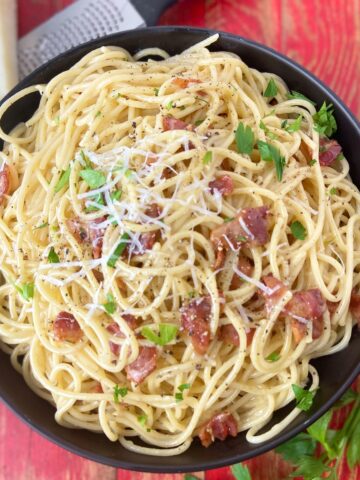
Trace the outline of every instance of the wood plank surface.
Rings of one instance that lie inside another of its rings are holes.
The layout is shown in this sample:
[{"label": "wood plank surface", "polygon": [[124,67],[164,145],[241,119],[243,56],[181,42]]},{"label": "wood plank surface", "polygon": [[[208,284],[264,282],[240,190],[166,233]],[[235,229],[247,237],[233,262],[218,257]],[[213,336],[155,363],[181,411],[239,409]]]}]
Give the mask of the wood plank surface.
[{"label": "wood plank surface", "polygon": [[[162,16],[161,24],[190,25],[215,28],[239,34],[270,46],[286,54],[312,71],[338,94],[359,118],[360,116],[360,97],[357,92],[360,81],[360,0],[251,0],[180,0]],[[0,480],[182,480],[184,475],[153,475],[123,471],[97,464],[74,455],[50,443],[21,422],[4,406],[0,404]],[[21,35],[29,31],[52,14],[70,4],[73,0],[19,0],[19,31]],[[286,477],[291,468],[274,452],[269,453],[247,462],[254,480],[279,480]],[[209,480],[229,480],[233,479],[229,468],[197,474],[198,478]],[[340,480],[360,480],[360,469],[349,470],[344,461],[339,476]]]}]

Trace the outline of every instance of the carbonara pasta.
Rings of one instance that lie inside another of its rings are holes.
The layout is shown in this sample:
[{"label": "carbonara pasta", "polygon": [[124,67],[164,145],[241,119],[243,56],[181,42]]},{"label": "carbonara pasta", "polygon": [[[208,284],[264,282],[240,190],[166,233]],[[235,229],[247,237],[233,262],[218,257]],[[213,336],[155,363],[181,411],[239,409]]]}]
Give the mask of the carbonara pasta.
[{"label": "carbonara pasta", "polygon": [[[56,76],[46,85],[36,85],[19,92],[0,107],[0,118],[12,103],[34,91],[41,94],[40,106],[30,119],[7,134],[1,130],[0,217],[1,287],[0,336],[2,349],[10,354],[12,364],[36,393],[54,405],[56,421],[63,426],[100,432],[130,450],[151,455],[176,455],[186,450],[197,435],[204,446],[246,430],[247,441],[258,444],[276,435],[302,411],[309,408],[320,380],[309,360],[345,349],[359,315],[360,195],[349,176],[349,166],[336,140],[329,139],[337,129],[331,105],[316,105],[300,93],[289,91],[282,78],[250,68],[235,53],[210,51],[207,47],[216,41],[216,35],[173,57],[156,48],[141,51],[134,57],[119,47],[103,47],[89,53],[70,69]],[[267,428],[274,412],[296,399],[293,410],[280,423]]]}]

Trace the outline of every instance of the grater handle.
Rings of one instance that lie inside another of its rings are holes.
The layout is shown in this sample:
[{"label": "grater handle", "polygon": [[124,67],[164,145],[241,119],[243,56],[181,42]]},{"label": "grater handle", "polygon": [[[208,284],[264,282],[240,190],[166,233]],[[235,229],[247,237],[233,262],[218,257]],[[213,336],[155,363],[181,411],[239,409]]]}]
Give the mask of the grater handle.
[{"label": "grater handle", "polygon": [[132,3],[137,10],[144,19],[147,25],[150,26],[155,25],[163,11],[175,2],[175,0],[131,0]]}]

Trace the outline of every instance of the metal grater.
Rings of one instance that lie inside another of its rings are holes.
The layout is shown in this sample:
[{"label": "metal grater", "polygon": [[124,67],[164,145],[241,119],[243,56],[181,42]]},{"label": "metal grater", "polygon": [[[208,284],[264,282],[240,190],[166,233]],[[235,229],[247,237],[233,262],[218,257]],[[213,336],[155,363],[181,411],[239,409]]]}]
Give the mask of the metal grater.
[{"label": "metal grater", "polygon": [[145,25],[144,20],[128,0],[79,0],[72,5],[68,7],[20,39],[18,43],[18,52],[19,74],[20,79],[31,73],[34,69],[63,52],[75,46],[95,38],[120,31],[136,28]]}]

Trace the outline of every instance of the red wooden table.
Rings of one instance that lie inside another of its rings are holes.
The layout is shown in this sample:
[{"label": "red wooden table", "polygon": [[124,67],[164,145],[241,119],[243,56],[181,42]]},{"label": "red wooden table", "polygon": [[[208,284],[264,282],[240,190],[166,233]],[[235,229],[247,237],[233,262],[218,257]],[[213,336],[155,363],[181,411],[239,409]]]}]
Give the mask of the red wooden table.
[{"label": "red wooden table", "polygon": [[[360,114],[360,99],[358,88],[360,81],[360,0],[179,0],[177,4],[164,14],[161,20],[161,24],[178,24],[208,27],[234,32],[270,46],[296,60],[312,71],[335,91],[359,118]],[[184,475],[154,475],[129,472],[99,465],[71,454],[47,441],[27,427],[2,405],[0,405],[0,480],[161,480],[180,480]],[[24,34],[56,11],[70,4],[73,0],[19,0],[19,33]],[[254,480],[278,480],[285,478],[290,471],[290,467],[274,452],[269,453],[247,462]],[[197,474],[200,479],[213,480],[231,480],[228,468]],[[344,461],[340,468],[339,479],[344,480],[360,480],[360,468],[350,472]]]}]

